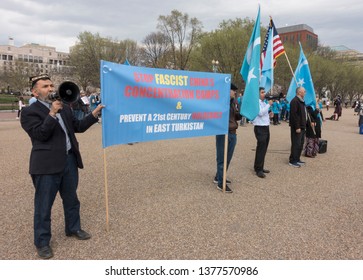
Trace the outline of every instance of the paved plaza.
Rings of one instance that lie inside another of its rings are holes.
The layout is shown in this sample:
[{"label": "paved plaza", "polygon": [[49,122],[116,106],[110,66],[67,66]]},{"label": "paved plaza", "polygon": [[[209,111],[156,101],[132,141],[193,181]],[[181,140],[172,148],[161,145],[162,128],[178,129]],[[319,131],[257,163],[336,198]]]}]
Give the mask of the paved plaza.
[{"label": "paved plaza", "polygon": [[[77,135],[85,168],[80,170],[79,197],[81,204],[81,214],[82,228],[91,233],[93,238],[84,242],[65,236],[61,199],[57,196],[52,214],[52,245],[55,260],[72,259],[81,260],[114,259],[172,260],[243,259],[269,259],[280,260],[300,259],[348,260],[363,259],[363,135],[358,134],[358,119],[351,109],[343,109],[343,117],[338,121],[327,121],[323,123],[322,138],[328,140],[328,153],[318,155],[315,159],[302,157],[307,163],[305,167],[293,168],[288,165],[290,145],[290,131],[287,123],[270,127],[271,137],[265,167],[272,172],[264,179],[258,178],[253,171],[253,165],[256,142],[251,124],[239,128],[237,144],[228,175],[232,182],[232,194],[221,193],[213,182],[216,168],[215,153],[215,140],[213,136],[122,145],[102,149],[101,125],[95,124],[87,132]],[[34,191],[28,169],[31,144],[29,138],[20,126],[15,113],[0,112],[1,165],[0,204],[1,225],[0,230],[0,260],[29,260],[38,259],[33,242],[33,199]],[[106,231],[104,152],[106,156],[107,168],[109,211],[109,232]],[[324,110],[325,118],[334,112]]]}]

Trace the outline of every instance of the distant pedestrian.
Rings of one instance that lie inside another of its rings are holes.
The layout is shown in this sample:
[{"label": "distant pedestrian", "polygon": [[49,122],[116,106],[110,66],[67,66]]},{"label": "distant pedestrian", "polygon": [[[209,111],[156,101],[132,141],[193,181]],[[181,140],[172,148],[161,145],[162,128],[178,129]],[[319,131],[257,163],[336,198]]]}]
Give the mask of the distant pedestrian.
[{"label": "distant pedestrian", "polygon": [[323,105],[321,99],[317,98],[316,103],[317,101],[319,112],[320,112],[321,120],[324,121],[325,121],[324,118],[322,110],[323,109]]},{"label": "distant pedestrian", "polygon": [[96,93],[92,93],[89,98],[90,106],[90,111],[93,111],[100,103],[100,99],[98,94]]},{"label": "distant pedestrian", "polygon": [[273,100],[273,102],[271,108],[273,115],[273,125],[277,125],[280,124],[279,119],[279,115],[281,110],[281,106],[278,100]]},{"label": "distant pedestrian", "polygon": [[338,94],[334,101],[334,105],[335,109],[334,110],[335,120],[338,121],[342,114],[342,103],[341,96]]},{"label": "distant pedestrian", "polygon": [[361,103],[360,102],[357,106],[359,107],[357,107],[358,109],[358,113],[357,113],[359,118],[358,123],[359,128],[362,124],[363,126],[363,104]]},{"label": "distant pedestrian", "polygon": [[29,100],[29,105],[30,105],[36,102],[37,100],[37,98],[33,95],[35,94],[31,94],[31,98]]},{"label": "distant pedestrian", "polygon": [[[238,99],[237,97],[237,101],[240,109],[242,107],[243,97],[243,93],[240,93]],[[243,126],[245,125],[246,119],[246,118],[242,116],[241,120],[240,121],[240,125]]]},{"label": "distant pedestrian", "polygon": [[88,112],[89,107],[89,103],[88,98],[84,92],[82,91],[80,94],[80,96],[76,101],[71,104],[71,108],[72,106],[74,116],[79,120],[83,119],[87,114]]},{"label": "distant pedestrian", "polygon": [[285,97],[284,97],[280,100],[281,110],[280,120],[285,120],[286,122],[286,115],[287,105],[287,101]]},{"label": "distant pedestrian", "polygon": [[290,110],[290,104],[286,99],[286,114],[285,118],[286,122],[289,122]]},{"label": "distant pedestrian", "polygon": [[356,112],[357,114],[358,116],[359,114],[360,109],[361,105],[361,102],[358,100],[357,100],[353,103],[352,107],[354,110],[355,113],[354,113],[354,115],[357,115],[355,114]]},{"label": "distant pedestrian", "polygon": [[18,105],[18,111],[16,119],[19,119],[20,115],[21,112],[24,107],[26,107],[25,102],[24,104],[24,99],[21,95],[19,98]]},{"label": "distant pedestrian", "polygon": [[333,120],[338,121],[342,114],[342,104],[341,97],[342,96],[338,95],[337,96],[334,100],[334,107],[335,107],[333,115],[331,117],[325,118],[328,120]]}]

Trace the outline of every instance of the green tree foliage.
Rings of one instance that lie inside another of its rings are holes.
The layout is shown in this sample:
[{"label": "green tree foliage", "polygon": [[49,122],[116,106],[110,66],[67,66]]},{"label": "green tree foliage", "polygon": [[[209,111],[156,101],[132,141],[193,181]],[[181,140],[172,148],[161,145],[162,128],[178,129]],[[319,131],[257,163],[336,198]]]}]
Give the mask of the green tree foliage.
[{"label": "green tree foliage", "polygon": [[3,81],[3,87],[7,89],[7,85],[12,92],[20,92],[22,95],[25,89],[29,90],[29,78],[32,74],[33,73],[37,74],[39,71],[39,69],[35,69],[29,68],[28,64],[22,61],[16,61],[18,60],[14,61],[12,67],[8,70],[2,74],[1,80]]},{"label": "green tree foliage", "polygon": [[139,48],[136,42],[131,40],[118,41],[108,38],[102,38],[98,33],[94,34],[88,32],[84,32],[79,34],[78,38],[79,42],[71,49],[70,56],[70,63],[74,68],[74,73],[78,82],[84,89],[88,86],[100,87],[100,61],[105,60],[117,63],[123,63],[127,58],[130,64],[136,65],[139,64]]},{"label": "green tree foliage", "polygon": [[238,18],[234,20],[223,21],[219,24],[219,28],[209,33],[204,33],[200,40],[198,47],[193,54],[193,60],[191,63],[191,70],[200,71],[212,71],[212,60],[217,60],[219,63],[218,68],[218,72],[227,73],[231,73],[233,82],[240,88],[242,88],[243,82],[240,71],[243,60],[254,25],[254,21],[247,18],[242,20]]},{"label": "green tree foliage", "polygon": [[[321,98],[324,97],[326,92],[330,92],[329,98],[334,99],[338,94],[342,96],[342,99],[351,101],[361,95],[363,90],[363,80],[361,79],[362,75],[363,67],[354,65],[345,60],[343,61],[336,59],[336,53],[327,47],[323,47],[319,46],[317,50],[313,51],[308,49],[304,50],[305,55],[308,61],[317,97]],[[277,60],[277,66],[274,73],[275,83],[281,86],[282,92],[286,93],[290,84],[291,80],[293,76],[290,68],[284,56],[280,56]],[[300,53],[300,48],[297,46],[293,46],[286,44],[284,46],[288,57],[290,61],[293,72],[295,71]]]},{"label": "green tree foliage", "polygon": [[313,55],[308,58],[310,70],[312,75],[313,80],[315,89],[317,94],[321,99],[323,91],[327,88],[328,85],[334,83],[335,79],[334,67],[335,67],[336,62],[330,59],[328,59],[318,55]]},{"label": "green tree foliage", "polygon": [[103,40],[98,33],[93,35],[89,32],[84,32],[79,34],[78,38],[79,42],[71,49],[70,54],[70,65],[74,67],[74,73],[76,76],[77,82],[85,89],[89,85],[93,85],[97,86],[99,83],[99,71],[100,67],[101,51],[103,43]]}]

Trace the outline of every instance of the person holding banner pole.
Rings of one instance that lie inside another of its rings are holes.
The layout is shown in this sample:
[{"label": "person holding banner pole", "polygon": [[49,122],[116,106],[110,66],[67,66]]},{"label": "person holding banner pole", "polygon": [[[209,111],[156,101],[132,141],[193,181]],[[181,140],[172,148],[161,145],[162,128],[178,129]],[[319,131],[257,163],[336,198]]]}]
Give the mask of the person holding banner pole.
[{"label": "person holding banner pole", "polygon": [[[228,168],[232,159],[237,140],[237,136],[236,131],[238,128],[238,122],[242,117],[239,112],[240,112],[240,108],[238,108],[238,104],[235,102],[236,92],[238,88],[231,82],[230,93],[230,101],[229,122],[229,126],[228,137],[225,135],[216,135],[216,153],[217,171],[213,182],[217,184],[217,189],[221,191],[225,191],[227,193],[233,193],[229,186],[231,182],[227,180],[225,175]],[[225,160],[225,149],[226,151],[226,170],[224,170]],[[222,187],[225,181],[225,188]],[[227,144],[225,139],[228,139]]]},{"label": "person holding banner pole", "polygon": [[84,132],[98,121],[98,115],[104,106],[100,104],[92,113],[80,120],[74,116],[70,107],[61,100],[53,97],[55,92],[53,83],[47,74],[42,74],[30,78],[32,92],[38,101],[23,110],[20,117],[22,127],[30,137],[32,144],[30,159],[29,170],[35,190],[34,201],[34,242],[39,258],[46,259],[53,257],[53,252],[50,246],[51,235],[51,215],[52,207],[58,192],[62,199],[65,222],[65,236],[74,237],[80,240],[85,240],[91,238],[90,234],[81,229],[80,216],[80,203],[77,196],[78,180],[78,168],[83,168],[79,147],[75,134]]}]

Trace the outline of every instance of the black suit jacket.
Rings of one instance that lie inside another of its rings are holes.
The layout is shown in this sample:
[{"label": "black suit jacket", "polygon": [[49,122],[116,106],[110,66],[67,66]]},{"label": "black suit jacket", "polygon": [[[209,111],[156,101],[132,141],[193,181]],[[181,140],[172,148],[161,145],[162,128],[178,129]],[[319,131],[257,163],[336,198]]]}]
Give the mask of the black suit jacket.
[{"label": "black suit jacket", "polygon": [[306,129],[307,118],[306,113],[305,103],[298,97],[296,96],[291,100],[290,105],[290,110],[289,125],[292,129],[296,130],[297,129]]},{"label": "black suit jacket", "polygon": [[[38,101],[22,110],[20,119],[22,128],[27,132],[30,137],[32,144],[32,148],[30,157],[29,174],[51,174],[58,173],[63,171],[66,163],[66,135],[58,120],[49,115],[49,109]],[[60,114],[67,129],[71,144],[73,153],[76,155],[78,167],[83,169],[83,165],[79,149],[79,145],[74,133],[86,131],[90,126],[98,121],[91,113],[81,120],[75,118],[71,109],[68,105],[64,104]]]}]

